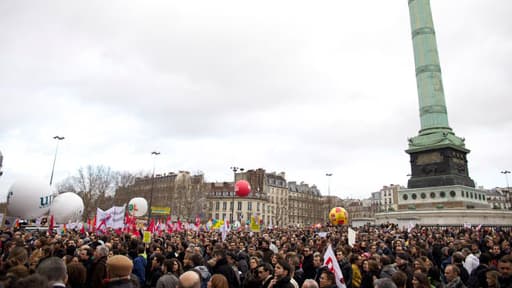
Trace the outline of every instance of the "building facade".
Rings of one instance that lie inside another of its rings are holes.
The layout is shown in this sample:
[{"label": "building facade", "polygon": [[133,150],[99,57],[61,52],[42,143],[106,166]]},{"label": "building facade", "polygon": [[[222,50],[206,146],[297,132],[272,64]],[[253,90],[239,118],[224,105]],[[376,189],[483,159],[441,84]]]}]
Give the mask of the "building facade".
[{"label": "building facade", "polygon": [[169,207],[174,220],[178,217],[182,219],[195,219],[196,216],[204,216],[206,205],[206,185],[203,174],[192,175],[187,171],[181,171],[178,173],[171,172],[162,175],[158,174],[153,177],[141,177],[136,179],[134,184],[126,187],[121,187],[116,190],[113,203],[116,205],[124,205],[129,203],[130,199],[137,197],[144,197],[148,202],[148,206],[151,201],[153,207]]},{"label": "building facade", "polygon": [[[252,215],[257,215],[265,227],[272,225],[280,227],[295,226],[303,227],[328,222],[328,213],[334,207],[345,207],[345,202],[336,196],[322,196],[318,188],[314,185],[310,186],[302,182],[287,182],[285,173],[266,172],[263,168],[238,172],[234,174],[235,181],[242,180],[248,181],[251,186],[251,193],[245,197],[236,196],[234,192],[234,182],[205,182],[203,174],[193,175],[186,171],[172,172],[154,177],[145,177],[137,178],[134,184],[117,189],[113,203],[117,205],[127,204],[132,198],[143,197],[150,202],[152,196],[152,207],[170,207],[173,219],[179,218],[192,221],[199,215],[204,224],[209,219],[222,219],[229,220],[233,223],[248,224]],[[361,208],[356,215],[368,212],[366,208]]]}]

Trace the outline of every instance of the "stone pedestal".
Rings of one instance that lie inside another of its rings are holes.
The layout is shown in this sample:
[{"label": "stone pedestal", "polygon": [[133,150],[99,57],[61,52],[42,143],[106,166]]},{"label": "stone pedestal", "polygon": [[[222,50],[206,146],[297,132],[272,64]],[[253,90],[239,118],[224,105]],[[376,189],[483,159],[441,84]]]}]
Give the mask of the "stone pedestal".
[{"label": "stone pedestal", "polygon": [[442,186],[461,185],[471,187],[475,187],[474,181],[469,176],[466,156],[467,152],[462,150],[452,148],[452,147],[441,148],[416,152],[406,151],[410,154],[411,172],[411,177],[408,182],[408,189],[416,188]]}]

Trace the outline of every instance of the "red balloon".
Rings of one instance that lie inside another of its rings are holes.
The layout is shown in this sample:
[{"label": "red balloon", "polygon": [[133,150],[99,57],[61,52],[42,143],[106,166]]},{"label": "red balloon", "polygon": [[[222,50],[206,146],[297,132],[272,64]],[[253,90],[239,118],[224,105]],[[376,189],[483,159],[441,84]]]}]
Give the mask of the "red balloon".
[{"label": "red balloon", "polygon": [[244,197],[248,196],[251,191],[251,187],[249,182],[245,180],[240,180],[235,183],[235,191],[236,195],[240,197]]}]

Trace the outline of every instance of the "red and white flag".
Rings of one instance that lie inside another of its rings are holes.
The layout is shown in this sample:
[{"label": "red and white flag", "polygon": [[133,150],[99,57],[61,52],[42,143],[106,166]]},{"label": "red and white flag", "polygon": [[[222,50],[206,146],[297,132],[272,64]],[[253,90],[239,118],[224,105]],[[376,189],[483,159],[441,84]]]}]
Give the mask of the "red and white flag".
[{"label": "red and white flag", "polygon": [[330,243],[324,255],[324,266],[326,266],[329,270],[335,274],[335,278],[336,286],[339,288],[346,288],[345,281],[344,283],[343,275],[337,260],[334,252]]}]

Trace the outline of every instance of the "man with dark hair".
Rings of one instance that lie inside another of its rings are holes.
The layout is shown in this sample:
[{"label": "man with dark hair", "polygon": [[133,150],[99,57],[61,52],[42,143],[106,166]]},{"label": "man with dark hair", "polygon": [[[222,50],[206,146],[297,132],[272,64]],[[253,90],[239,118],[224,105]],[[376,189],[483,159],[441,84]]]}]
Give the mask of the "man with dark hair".
[{"label": "man with dark hair", "polygon": [[399,270],[403,272],[407,275],[407,283],[406,287],[408,288],[412,288],[413,287],[412,283],[413,275],[413,270],[410,263],[410,256],[406,253],[401,252],[397,254],[395,259],[396,265]]},{"label": "man with dark hair", "polygon": [[200,274],[201,282],[201,286],[202,288],[206,288],[207,284],[211,277],[211,274],[206,266],[204,266],[204,260],[202,256],[200,254],[194,253],[188,257],[190,262],[192,266],[191,270],[195,271]]},{"label": "man with dark hair", "polygon": [[212,259],[209,260],[208,265],[210,266],[211,274],[221,274],[227,278],[230,288],[240,288],[240,283],[238,282],[238,278],[233,268],[229,265],[227,260],[225,251],[222,249],[215,249],[212,254]]},{"label": "man with dark hair", "polygon": [[174,287],[178,286],[179,281],[177,277],[170,271],[172,271],[172,267],[174,262],[169,259],[166,259],[162,268],[163,275],[158,279],[156,286],[156,288],[165,288]]},{"label": "man with dark hair", "polygon": [[314,280],[319,284],[320,275],[321,275],[325,266],[323,265],[324,261],[323,257],[319,252],[315,252],[313,258],[313,266],[315,270],[315,276]]},{"label": "man with dark hair", "polygon": [[445,278],[447,283],[446,288],[466,288],[460,277],[460,272],[459,268],[455,265],[454,264],[451,264],[447,265],[444,272]]},{"label": "man with dark hair", "polygon": [[381,264],[382,268],[380,272],[379,278],[387,278],[391,279],[392,275],[397,271],[392,260],[390,256],[384,255],[382,255],[380,259]]},{"label": "man with dark hair", "polygon": [[267,288],[273,278],[273,268],[271,264],[266,262],[262,264],[260,264],[257,268],[257,272],[259,279],[260,280],[262,284],[262,288]]},{"label": "man with dark hair", "polygon": [[305,246],[302,251],[303,255],[302,268],[304,272],[304,278],[307,279],[314,279],[315,275],[315,269],[313,263],[313,253],[310,247],[306,246]]},{"label": "man with dark hair", "polygon": [[459,275],[461,279],[461,280],[466,286],[469,276],[469,274],[467,270],[464,266],[463,264],[465,257],[463,253],[461,252],[454,252],[452,255],[452,264],[456,265],[460,272]]},{"label": "man with dark hair", "polygon": [[500,273],[499,279],[500,287],[504,288],[508,288],[512,287],[512,255],[506,255],[501,258],[500,259],[498,263],[498,270]]},{"label": "man with dark hair", "polygon": [[278,259],[274,269],[274,277],[271,281],[269,287],[280,288],[294,288],[294,285],[290,282],[292,273],[293,273],[293,269],[291,265],[286,261],[283,259]]},{"label": "man with dark hair", "polygon": [[339,248],[336,252],[336,256],[340,269],[341,270],[346,288],[352,288],[352,267],[350,263],[347,259],[346,256],[347,254],[345,249]]},{"label": "man with dark hair", "polygon": [[66,266],[64,262],[61,258],[55,257],[49,257],[40,263],[36,270],[37,273],[43,276],[47,279],[50,286],[54,288],[61,287],[66,287],[67,277],[68,279]]}]

